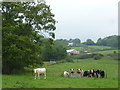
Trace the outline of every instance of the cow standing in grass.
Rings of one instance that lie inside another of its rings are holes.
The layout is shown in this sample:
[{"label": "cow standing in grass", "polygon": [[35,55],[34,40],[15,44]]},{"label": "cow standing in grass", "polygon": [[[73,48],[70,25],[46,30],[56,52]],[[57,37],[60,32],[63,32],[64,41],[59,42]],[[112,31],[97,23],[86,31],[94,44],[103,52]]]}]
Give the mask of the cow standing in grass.
[{"label": "cow standing in grass", "polygon": [[33,70],[34,76],[35,74],[35,80],[38,75],[38,79],[40,79],[40,75],[44,74],[44,79],[46,79],[46,68],[37,68]]},{"label": "cow standing in grass", "polygon": [[[105,71],[101,70],[96,70],[97,79],[99,74],[101,78],[104,78],[105,76]],[[106,73],[106,77],[107,79],[107,75]]]},{"label": "cow standing in grass", "polygon": [[94,69],[90,69],[92,70],[88,70],[89,74],[89,77],[94,77],[95,76],[94,73]]}]

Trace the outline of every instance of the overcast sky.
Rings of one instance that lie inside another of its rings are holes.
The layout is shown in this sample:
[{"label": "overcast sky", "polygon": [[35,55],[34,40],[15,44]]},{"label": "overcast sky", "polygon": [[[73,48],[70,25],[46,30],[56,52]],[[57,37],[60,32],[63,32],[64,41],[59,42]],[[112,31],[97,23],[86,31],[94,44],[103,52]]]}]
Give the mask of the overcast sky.
[{"label": "overcast sky", "polygon": [[55,32],[56,36],[56,39],[61,39],[79,38],[82,42],[85,41],[87,40],[85,39],[91,39],[94,41],[96,41],[99,37],[103,38],[107,36],[113,35],[117,35],[118,33],[118,1],[120,0],[46,0],[47,5],[50,5],[53,13],[55,14],[55,19],[59,22],[56,24],[56,28],[57,28]]}]

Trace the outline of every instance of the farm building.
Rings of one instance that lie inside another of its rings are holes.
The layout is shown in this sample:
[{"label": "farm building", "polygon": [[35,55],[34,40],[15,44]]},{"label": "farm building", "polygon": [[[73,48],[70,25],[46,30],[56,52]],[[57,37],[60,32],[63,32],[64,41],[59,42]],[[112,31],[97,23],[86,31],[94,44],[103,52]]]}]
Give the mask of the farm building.
[{"label": "farm building", "polygon": [[68,55],[70,56],[71,55],[77,55],[81,52],[80,51],[73,49],[69,49],[71,50],[66,50]]},{"label": "farm building", "polygon": [[68,46],[73,46],[73,41],[72,43],[68,43]]}]

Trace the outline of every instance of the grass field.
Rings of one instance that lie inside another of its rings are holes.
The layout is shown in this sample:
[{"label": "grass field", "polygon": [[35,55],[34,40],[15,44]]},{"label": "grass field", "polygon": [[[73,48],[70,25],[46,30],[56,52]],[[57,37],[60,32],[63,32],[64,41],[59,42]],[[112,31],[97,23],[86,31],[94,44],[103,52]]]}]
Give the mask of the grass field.
[{"label": "grass field", "polygon": [[118,50],[107,50],[105,51],[99,51],[95,53],[107,54],[114,54],[114,51],[116,51],[117,54],[118,52]]},{"label": "grass field", "polygon": [[104,49],[110,49],[112,47],[104,46],[95,46],[91,45],[93,46],[87,46],[95,49],[103,50]]},{"label": "grass field", "polygon": [[98,50],[111,49],[111,47],[105,46],[97,46],[93,45],[95,46],[91,45],[93,46],[80,47],[71,47],[72,49],[81,50],[87,47],[90,48]]},{"label": "grass field", "polygon": [[85,48],[86,47],[71,47],[72,49],[81,50]]},{"label": "grass field", "polygon": [[[96,53],[107,54],[114,54],[114,51],[116,51],[117,54],[118,52],[118,50],[105,50],[106,49],[111,49],[111,47],[105,46],[86,46],[89,48],[97,50],[92,53]],[[85,48],[86,47],[70,47],[77,50],[81,50]],[[102,50],[104,51],[101,51]]]},{"label": "grass field", "polygon": [[[42,75],[41,78],[42,79],[38,79],[34,80],[34,76],[32,76],[32,73],[28,73],[16,75],[3,75],[2,78],[2,87],[5,88],[117,88],[118,86],[118,62],[115,60],[110,59],[112,58],[102,58],[101,60],[97,60],[89,59],[78,60],[78,63],[75,59],[76,62],[72,63],[65,63],[57,64],[49,66],[46,66],[47,72],[47,79],[44,79]],[[95,69],[100,69],[105,70],[106,73],[107,71],[107,78],[89,78],[67,77],[62,77],[61,74],[63,74],[64,69],[65,70],[69,71],[70,68],[74,68],[76,70],[78,68],[80,68],[84,70]]]}]

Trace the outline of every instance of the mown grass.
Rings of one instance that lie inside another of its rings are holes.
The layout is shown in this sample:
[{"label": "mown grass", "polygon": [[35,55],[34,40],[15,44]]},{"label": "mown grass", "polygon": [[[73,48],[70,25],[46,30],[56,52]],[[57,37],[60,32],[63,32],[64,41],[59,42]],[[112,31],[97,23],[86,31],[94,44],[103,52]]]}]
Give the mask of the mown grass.
[{"label": "mown grass", "polygon": [[[42,79],[37,79],[35,80],[33,75],[31,74],[33,73],[28,73],[17,75],[3,75],[2,78],[2,87],[5,88],[117,88],[118,86],[118,62],[115,60],[110,59],[112,58],[102,58],[101,60],[97,60],[89,59],[78,60],[78,63],[77,61],[73,63],[65,63],[57,64],[49,66],[46,66],[47,70],[47,79],[44,79],[42,75],[41,78]],[[107,71],[107,78],[83,78],[73,77],[75,78],[69,77],[62,77],[63,71],[65,70],[69,71],[70,68],[74,68],[76,72],[77,67],[78,68],[80,68],[84,70],[95,69],[100,69],[105,70],[106,73]]]}]

